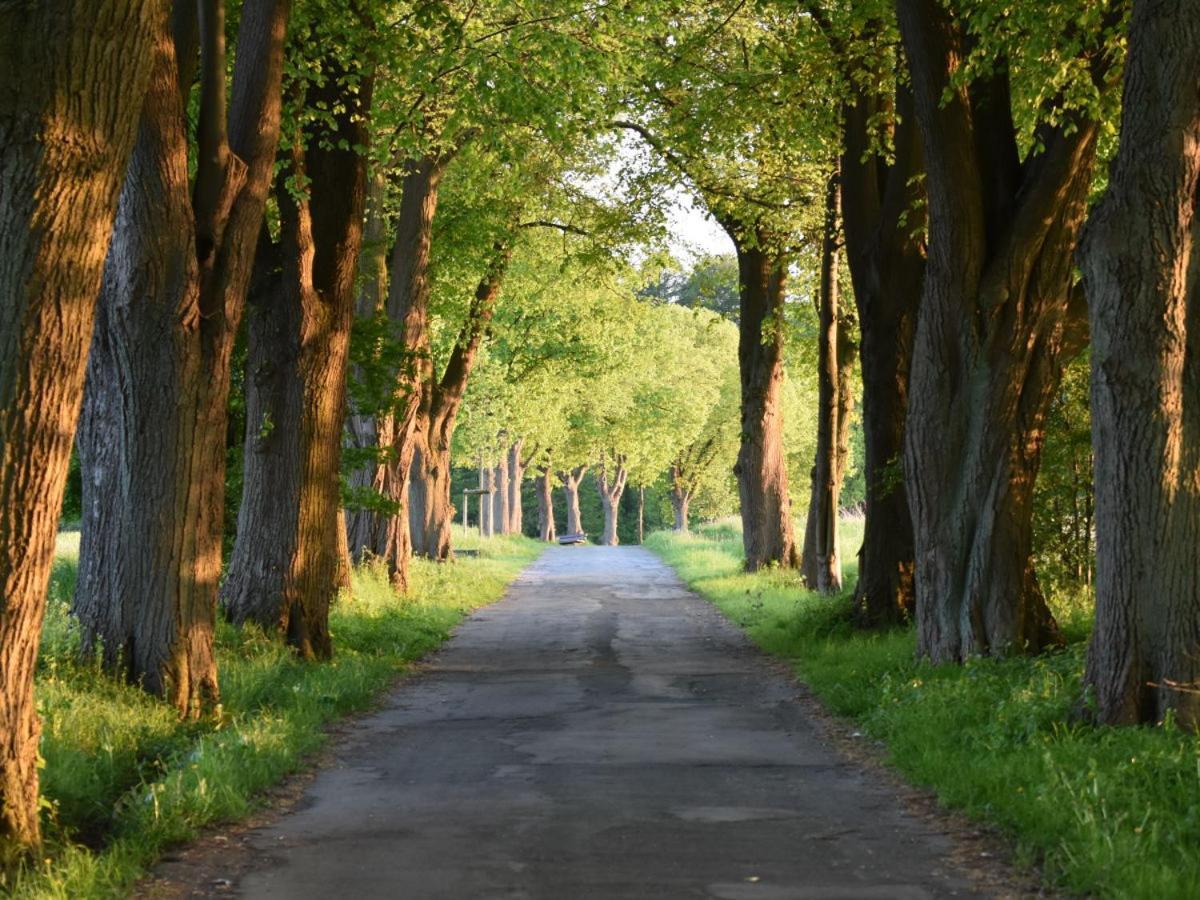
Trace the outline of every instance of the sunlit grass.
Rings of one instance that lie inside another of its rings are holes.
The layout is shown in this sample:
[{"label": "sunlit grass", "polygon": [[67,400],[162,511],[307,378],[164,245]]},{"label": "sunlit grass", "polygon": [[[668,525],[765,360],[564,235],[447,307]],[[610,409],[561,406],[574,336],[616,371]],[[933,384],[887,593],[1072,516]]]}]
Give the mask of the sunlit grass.
[{"label": "sunlit grass", "polygon": [[323,726],[337,717],[368,709],[406,666],[439,645],[466,613],[499,597],[508,583],[543,549],[541,544],[519,537],[479,538],[456,529],[456,545],[476,552],[448,566],[414,560],[410,596],[397,598],[380,567],[362,567],[353,574],[353,591],[337,603],[330,616],[336,656],[329,664],[304,663],[256,628],[237,629],[223,623],[218,630],[218,660],[223,707],[221,718],[184,726],[168,706],[78,660],[78,632],[68,613],[78,554],[78,534],[60,536],[35,695],[43,718],[43,791],[46,801],[47,860],[10,886],[14,896],[71,898],[123,896],[131,883],[167,846],[194,836],[204,825],[241,818],[254,808],[261,791],[297,769],[327,739]]},{"label": "sunlit grass", "polygon": [[[890,761],[915,782],[931,787],[943,802],[999,827],[1015,841],[1019,862],[1040,865],[1047,882],[1073,892],[1112,898],[1189,898],[1200,894],[1200,740],[1171,727],[1118,729],[1088,727],[1073,720],[1071,712],[1079,697],[1090,602],[1086,595],[1051,598],[1071,644],[1067,650],[1033,659],[979,660],[964,666],[935,667],[916,661],[914,635],[907,629],[865,635],[853,629],[849,593],[831,599],[804,591],[794,574],[771,571],[750,575],[742,572],[741,544],[734,525],[721,522],[687,538],[657,532],[646,543],[768,652],[786,659],[832,711],[855,720],[866,734],[885,742]],[[859,537],[843,535],[843,559],[851,560],[846,545]]]}]

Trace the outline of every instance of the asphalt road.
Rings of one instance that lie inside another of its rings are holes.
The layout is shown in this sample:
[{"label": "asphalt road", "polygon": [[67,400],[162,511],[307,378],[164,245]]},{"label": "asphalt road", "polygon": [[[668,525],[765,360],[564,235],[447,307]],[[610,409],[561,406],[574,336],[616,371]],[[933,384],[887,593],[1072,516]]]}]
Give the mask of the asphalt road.
[{"label": "asphalt road", "polygon": [[362,720],[295,810],[249,837],[263,864],[234,886],[246,898],[703,898],[794,900],[802,898],[915,898],[981,896],[949,859],[950,841],[919,816],[910,814],[884,781],[841,758],[807,717],[794,685],[711,606],[688,591],[654,555],[636,548],[552,548],[515,583],[504,600],[471,616],[421,674],[397,687],[382,711]]}]

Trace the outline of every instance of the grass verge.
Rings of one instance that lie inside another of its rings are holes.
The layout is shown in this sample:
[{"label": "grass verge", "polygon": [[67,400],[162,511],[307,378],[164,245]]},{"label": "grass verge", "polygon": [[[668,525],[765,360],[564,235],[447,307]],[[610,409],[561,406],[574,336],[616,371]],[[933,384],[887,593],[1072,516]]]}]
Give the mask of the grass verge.
[{"label": "grass verge", "polygon": [[933,789],[943,803],[998,827],[1014,841],[1020,865],[1039,865],[1047,884],[1073,892],[1109,898],[1195,898],[1200,892],[1200,740],[1167,724],[1156,728],[1094,728],[1071,721],[1070,711],[1079,696],[1089,612],[1083,603],[1065,603],[1056,610],[1072,642],[1065,651],[1030,659],[978,660],[963,666],[934,666],[914,660],[915,638],[909,629],[877,634],[856,633],[851,624],[849,595],[828,599],[803,590],[794,572],[743,573],[740,534],[731,526],[717,526],[688,537],[659,532],[646,541],[696,591],[713,602],[766,652],[785,658],[832,712],[855,720],[865,733],[885,743],[890,761],[910,780]]},{"label": "grass verge", "polygon": [[79,898],[120,896],[167,847],[193,837],[204,826],[241,819],[255,808],[257,793],[304,766],[304,759],[326,741],[325,723],[368,708],[406,666],[439,645],[468,612],[499,598],[510,581],[541,552],[542,544],[515,536],[484,540],[456,530],[456,547],[477,553],[448,566],[414,561],[410,597],[397,598],[381,570],[367,567],[354,572],[352,594],[338,602],[331,615],[336,659],[324,664],[305,663],[257,629],[220,625],[216,642],[223,707],[220,716],[195,724],[181,724],[169,707],[78,662],[79,634],[67,611],[74,584],[78,537],[63,535],[54,572],[36,686],[37,706],[43,719],[42,784],[46,805],[47,857],[9,887],[14,897]]}]

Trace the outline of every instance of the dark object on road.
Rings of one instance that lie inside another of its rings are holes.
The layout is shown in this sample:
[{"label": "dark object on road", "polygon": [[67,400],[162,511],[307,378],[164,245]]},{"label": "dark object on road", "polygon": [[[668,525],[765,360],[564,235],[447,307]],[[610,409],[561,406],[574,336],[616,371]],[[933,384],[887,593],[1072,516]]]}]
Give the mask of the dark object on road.
[{"label": "dark object on road", "polygon": [[567,545],[582,544],[587,542],[587,537],[586,533],[575,533],[563,535],[558,538],[559,545]]}]

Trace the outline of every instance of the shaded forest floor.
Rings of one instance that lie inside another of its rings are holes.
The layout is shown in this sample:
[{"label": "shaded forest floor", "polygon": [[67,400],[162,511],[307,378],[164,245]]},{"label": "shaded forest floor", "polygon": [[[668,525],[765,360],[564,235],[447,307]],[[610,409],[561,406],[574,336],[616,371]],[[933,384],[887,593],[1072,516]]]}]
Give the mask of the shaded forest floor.
[{"label": "shaded forest floor", "polygon": [[[1090,613],[1085,601],[1060,601],[1056,610],[1070,641],[1067,650],[1031,659],[979,660],[965,666],[935,666],[914,661],[914,636],[908,628],[880,634],[857,633],[851,625],[852,566],[847,593],[833,599],[803,591],[794,572],[742,573],[741,537],[734,525],[707,526],[691,537],[656,532],[646,542],[695,590],[713,602],[768,652],[785,659],[833,713],[852,719],[864,735],[884,743],[889,762],[914,783],[933,789],[942,803],[997,827],[1014,842],[1019,864],[1040,867],[1048,886],[1102,897],[1195,898],[1200,870],[1200,740],[1171,726],[1127,729],[1095,728],[1072,721],[1071,709],[1078,702]],[[854,560],[854,535],[843,535],[843,559]]]},{"label": "shaded forest floor", "polygon": [[480,539],[456,530],[456,547],[472,552],[450,567],[415,560],[411,596],[401,599],[390,589],[384,572],[367,566],[354,572],[352,594],[338,603],[331,615],[336,659],[327,664],[305,663],[255,628],[218,627],[218,660],[223,707],[219,716],[194,724],[181,724],[170,707],[78,661],[79,634],[68,613],[75,580],[78,534],[64,533],[60,538],[37,677],[36,698],[43,721],[42,755],[48,843],[44,862],[12,886],[14,896],[78,898],[123,895],[137,876],[168,847],[195,836],[203,826],[241,819],[256,808],[262,791],[301,767],[326,740],[325,726],[339,718],[369,708],[396,676],[443,641],[469,611],[499,598],[510,581],[543,550],[539,543],[520,537]]}]

